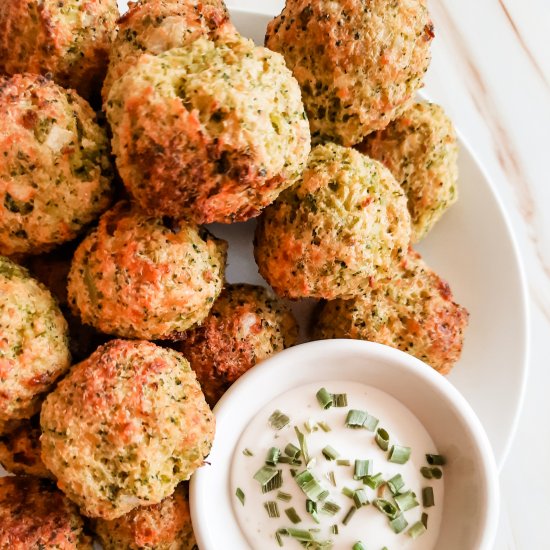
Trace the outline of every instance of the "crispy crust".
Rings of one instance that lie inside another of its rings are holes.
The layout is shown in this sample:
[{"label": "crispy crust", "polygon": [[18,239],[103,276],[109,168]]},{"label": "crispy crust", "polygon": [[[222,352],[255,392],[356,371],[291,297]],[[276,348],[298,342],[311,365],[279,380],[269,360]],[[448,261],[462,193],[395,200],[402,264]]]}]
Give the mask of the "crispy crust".
[{"label": "crispy crust", "polygon": [[401,113],[413,99],[415,91],[422,85],[422,78],[430,62],[429,44],[434,35],[425,0],[402,0],[398,2],[383,0],[340,0],[336,2],[329,0],[288,0],[282,13],[268,24],[266,44],[269,48],[282,53],[301,86],[314,141],[334,141],[349,146],[358,143],[370,132],[384,127]]},{"label": "crispy crust", "polygon": [[46,466],[57,478],[59,487],[89,516],[111,520],[119,517],[142,505],[157,504],[172,493],[179,482],[186,480],[203,462],[210,450],[214,434],[215,419],[206,403],[195,376],[186,359],[176,351],[162,348],[150,342],[114,340],[97,349],[87,360],[76,365],[44,402],[41,413],[42,443],[42,458]]},{"label": "crispy crust", "polygon": [[106,106],[107,113],[113,132],[113,148],[121,176],[129,192],[142,208],[157,215],[182,216],[200,223],[242,221],[255,216],[298,177],[309,153],[310,139],[298,85],[280,56],[241,37],[235,36],[223,43],[199,38],[186,48],[177,48],[157,56],[145,55],[112,86]]},{"label": "crispy crust", "polygon": [[47,469],[43,463],[41,457],[41,448],[39,439],[41,434],[38,415],[31,419],[22,421],[18,428],[11,433],[0,436],[0,463],[8,472],[18,475],[27,475],[44,478],[49,478],[53,479],[53,475]]},{"label": "crispy crust", "polygon": [[374,279],[385,277],[407,251],[410,238],[410,219],[402,190],[387,169],[381,164],[351,149],[332,144],[327,144],[313,148],[306,169],[297,184],[283,193],[276,202],[265,210],[256,229],[254,254],[260,273],[280,296],[295,299],[306,297],[333,299],[337,297],[350,298],[368,287]]},{"label": "crispy crust", "polygon": [[227,33],[236,33],[229,19],[227,8],[222,0],[143,0],[129,4],[129,9],[118,21],[118,31],[110,52],[109,67],[102,91],[103,100],[106,101],[113,83],[125,74],[128,69],[134,65],[144,52],[156,55],[174,48],[186,46],[200,36],[206,36],[213,40]]},{"label": "crispy crust", "polygon": [[419,102],[414,104],[383,130],[370,135],[358,148],[362,152],[382,162],[392,173],[403,188],[407,196],[413,231],[412,238],[413,242],[417,242],[427,234],[450,206],[458,199],[457,185],[458,181],[458,148],[456,134],[452,123],[440,106],[427,102]]},{"label": "crispy crust", "polygon": [[65,0],[61,2],[57,0],[10,0],[0,3],[0,72],[10,75],[26,72],[40,74],[51,73],[56,81],[65,87],[75,88],[84,97],[89,98],[99,90],[107,68],[109,50],[118,12],[116,0]]},{"label": "crispy crust", "polygon": [[176,339],[186,330],[206,317],[223,284],[227,244],[188,222],[148,216],[122,201],[101,217],[98,226],[79,246],[75,254],[69,275],[68,289],[70,305],[75,315],[79,315],[83,322],[93,326],[102,333],[133,338],[156,339]]},{"label": "crispy crust", "polygon": [[71,90],[65,90],[45,77],[27,74],[8,77],[0,76],[0,197],[0,253],[10,256],[36,254],[47,251],[59,244],[73,239],[109,206],[112,194],[112,168],[109,155],[109,145],[106,133],[97,123],[95,114],[88,103]]},{"label": "crispy crust", "polygon": [[12,550],[47,549],[70,550],[92,550],[92,541],[84,532],[83,521],[78,512],[78,508],[48,481],[30,478],[2,477],[0,481],[0,548]]},{"label": "crispy crust", "polygon": [[140,507],[125,515],[115,520],[108,521],[102,520],[94,520],[93,525],[94,531],[100,540],[104,550],[139,550],[144,549],[167,550],[197,550],[196,543],[191,522],[186,483],[181,483],[172,496],[168,497],[156,505]]},{"label": "crispy crust", "polygon": [[186,333],[178,348],[190,362],[197,376],[209,405],[214,406],[229,386],[254,365],[277,352],[297,343],[298,326],[290,310],[265,288],[246,284],[227,285],[214,305],[208,317],[196,328]]},{"label": "crispy crust", "polygon": [[319,315],[314,333],[316,339],[337,338],[350,338],[374,341],[400,349],[424,361],[442,374],[448,374],[460,357],[469,315],[467,310],[455,302],[449,285],[425,264],[418,253],[410,249],[409,256],[402,262],[400,273],[395,277],[373,287],[363,295],[351,300],[336,300],[326,303]]}]

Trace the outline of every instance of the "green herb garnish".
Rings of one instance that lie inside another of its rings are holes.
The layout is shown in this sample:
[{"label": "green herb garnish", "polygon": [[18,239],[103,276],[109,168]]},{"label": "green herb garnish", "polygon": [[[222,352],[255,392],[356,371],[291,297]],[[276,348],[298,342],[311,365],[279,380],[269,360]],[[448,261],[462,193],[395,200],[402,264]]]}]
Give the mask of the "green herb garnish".
[{"label": "green herb garnish", "polygon": [[411,491],[407,491],[407,492],[394,496],[394,500],[401,511],[406,511],[415,507],[419,505],[418,500],[417,502],[415,493]]},{"label": "green herb garnish", "polygon": [[284,427],[290,422],[290,418],[285,414],[278,410],[275,410],[271,415],[268,420],[269,426],[275,430],[280,430]]},{"label": "green herb garnish", "polygon": [[276,489],[279,489],[282,485],[283,481],[282,476],[282,470],[277,470],[276,475],[272,478],[264,485],[262,485],[262,493],[267,493]]},{"label": "green herb garnish", "polygon": [[355,513],[356,513],[357,509],[354,504],[354,506],[351,507],[343,519],[342,522],[346,527],[351,520]]},{"label": "green herb garnish", "polygon": [[325,432],[330,432],[331,430],[330,426],[325,422],[321,421],[316,424]]},{"label": "green herb garnish", "polygon": [[367,550],[366,548],[360,540],[353,545],[352,550]]},{"label": "green herb garnish", "polygon": [[388,456],[388,460],[393,463],[400,464],[405,464],[409,460],[412,448],[398,445],[393,445],[390,450]]},{"label": "green herb garnish", "polygon": [[384,450],[382,451],[387,451],[389,447],[390,436],[386,430],[382,428],[379,428],[376,433],[375,440],[380,449]]},{"label": "green herb garnish", "polygon": [[442,455],[436,454],[426,454],[426,459],[429,465],[434,466],[442,466],[446,464],[446,459]]},{"label": "green herb garnish", "polygon": [[363,478],[363,482],[372,489],[377,489],[385,482],[381,473],[378,473],[373,476],[371,475],[366,476]]},{"label": "green herb garnish", "polygon": [[315,502],[324,500],[329,496],[329,491],[323,488],[319,482],[309,470],[305,470],[302,472],[297,474],[294,478],[300,488],[309,499]]},{"label": "green herb garnish", "polygon": [[373,501],[373,505],[381,512],[389,518],[393,519],[400,513],[396,506],[389,501],[381,498],[378,498]]},{"label": "green herb garnish", "polygon": [[348,394],[345,393],[341,394],[333,394],[332,396],[334,404],[333,406],[336,407],[340,407],[338,408],[346,407],[348,404],[347,395]]},{"label": "green herb garnish", "polygon": [[291,500],[292,496],[288,493],[282,491],[278,491],[277,495],[277,499],[278,499],[282,501],[287,502]]},{"label": "green herb garnish", "polygon": [[291,522],[294,524],[300,523],[302,521],[300,517],[293,506],[292,508],[285,509],[285,513]]},{"label": "green herb garnish", "polygon": [[426,527],[422,521],[419,521],[414,524],[411,527],[407,532],[407,533],[411,538],[415,539],[417,538],[426,532],[427,528]]},{"label": "green herb garnish", "polygon": [[356,429],[363,428],[364,423],[368,415],[366,411],[357,410],[353,409],[350,409],[347,414],[346,418],[345,423],[348,428]]},{"label": "green herb garnish", "polygon": [[404,514],[401,513],[397,515],[397,516],[390,520],[390,525],[396,534],[400,533],[407,527],[408,523],[405,518]]},{"label": "green herb garnish", "polygon": [[334,515],[341,509],[339,505],[335,503],[330,501],[326,501],[323,505],[321,509],[321,512],[323,512],[327,514],[332,516]]},{"label": "green herb garnish", "polygon": [[430,507],[434,506],[435,502],[433,488],[431,487],[426,487],[422,489],[422,499],[423,507],[427,508]]},{"label": "green herb garnish", "polygon": [[353,498],[356,508],[359,508],[365,505],[369,504],[366,491],[363,489],[359,489],[354,492],[353,497]]},{"label": "green herb garnish", "polygon": [[277,502],[275,501],[268,501],[264,503],[264,507],[267,513],[270,518],[279,518],[280,516]]},{"label": "green herb garnish", "polygon": [[363,425],[368,431],[374,432],[379,423],[379,419],[367,413],[367,417]]},{"label": "green herb garnish", "polygon": [[276,466],[279,460],[280,454],[281,454],[279,449],[275,447],[271,447],[273,448],[270,448],[267,454],[265,461],[266,464],[272,466]]},{"label": "green herb garnish", "polygon": [[245,495],[241,488],[237,488],[236,491],[236,496],[239,500],[244,507],[245,501]]},{"label": "green herb garnish", "polygon": [[394,495],[398,494],[405,484],[402,478],[401,474],[397,474],[389,480],[388,479],[387,484],[389,488],[393,495]]},{"label": "green herb garnish", "polygon": [[368,460],[360,460],[356,459],[354,469],[354,476],[353,476],[355,480],[363,479],[363,478],[372,474],[372,460],[366,459]]},{"label": "green herb garnish", "polygon": [[320,406],[325,410],[333,406],[333,396],[324,387],[317,391],[316,396]]},{"label": "green herb garnish", "polygon": [[330,461],[335,460],[340,456],[338,452],[334,448],[329,445],[327,445],[321,451],[323,455],[326,459]]},{"label": "green herb garnish", "polygon": [[301,454],[306,465],[309,463],[309,457],[306,438],[304,434],[301,432],[297,426],[295,426],[295,432],[297,436],[299,445],[300,446]]},{"label": "green herb garnish", "polygon": [[248,448],[245,448],[242,452],[244,456],[251,457],[253,456],[252,450],[251,452]]}]

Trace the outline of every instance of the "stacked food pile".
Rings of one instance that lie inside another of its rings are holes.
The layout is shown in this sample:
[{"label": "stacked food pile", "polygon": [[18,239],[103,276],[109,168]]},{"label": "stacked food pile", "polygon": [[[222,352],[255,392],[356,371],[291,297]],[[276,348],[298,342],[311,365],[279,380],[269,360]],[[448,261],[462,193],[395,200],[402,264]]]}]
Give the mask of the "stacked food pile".
[{"label": "stacked food pile", "polygon": [[[214,436],[214,417],[210,408],[239,376],[265,358],[297,342],[298,326],[282,299],[322,298],[313,323],[316,338],[350,337],[378,341],[412,353],[445,374],[459,358],[468,312],[454,302],[450,289],[410,246],[428,233],[457,196],[457,145],[452,125],[439,106],[414,100],[428,66],[433,29],[424,0],[319,1],[291,0],[268,28],[265,47],[256,46],[236,31],[221,0],[141,0],[119,19],[115,0],[5,0],[0,6],[0,217],[0,462],[16,476],[0,479],[0,548],[90,548],[85,522],[107,548],[191,548],[195,544],[190,523],[185,483],[207,458]],[[227,245],[199,224],[240,222],[258,216],[254,251],[260,272],[273,289],[224,282]]]}]

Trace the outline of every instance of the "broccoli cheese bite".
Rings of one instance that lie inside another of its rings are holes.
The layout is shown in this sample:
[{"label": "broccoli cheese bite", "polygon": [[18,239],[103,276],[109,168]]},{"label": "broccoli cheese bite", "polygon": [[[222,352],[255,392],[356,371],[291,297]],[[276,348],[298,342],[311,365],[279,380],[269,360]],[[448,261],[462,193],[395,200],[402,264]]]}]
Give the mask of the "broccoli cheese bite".
[{"label": "broccoli cheese bite", "polygon": [[0,548],[8,550],[26,550],[30,549],[53,550],[92,550],[92,540],[85,534],[83,521],[79,514],[77,507],[48,481],[35,478],[9,477],[1,477],[0,482]]},{"label": "broccoli cheese bite", "polygon": [[298,85],[279,54],[254,46],[253,42],[237,35],[223,42],[200,38],[183,48],[175,48],[156,56],[145,54],[112,86],[106,105],[107,116],[113,131],[113,148],[121,177],[128,191],[143,209],[153,214],[187,218],[199,223],[242,221],[255,216],[297,178],[304,166],[310,147],[310,136]]},{"label": "broccoli cheese bite", "polygon": [[41,284],[32,278],[26,270],[6,258],[0,257],[0,433],[14,427],[19,420],[29,418],[37,412],[45,392],[50,390],[55,381],[70,368],[70,356],[68,345],[67,324],[50,292]]},{"label": "broccoli cheese bite", "polygon": [[400,272],[393,278],[365,290],[363,295],[347,300],[328,301],[321,310],[315,329],[315,337],[319,339],[338,338],[362,339],[385,344],[409,353],[427,363],[442,374],[447,374],[460,357],[469,316],[467,310],[455,302],[449,285],[425,264],[418,254],[411,250],[408,257],[402,262]]},{"label": "broccoli cheese bite", "polygon": [[358,143],[370,132],[383,128],[410,104],[416,91],[422,84],[422,78],[430,62],[429,45],[434,35],[425,0],[402,0],[398,2],[383,0],[347,0],[331,1],[287,0],[285,8],[268,26],[265,44],[272,50],[281,52],[301,87],[314,141],[330,140],[349,146]]},{"label": "broccoli cheese bite", "polygon": [[101,543],[104,550],[139,550],[143,549],[166,550],[197,550],[196,541],[194,535],[190,516],[187,489],[183,482],[176,489],[174,493],[156,505],[142,506],[117,519],[108,521],[99,519],[93,522],[93,528]]},{"label": "broccoli cheese bite", "polygon": [[41,410],[42,458],[46,466],[57,478],[59,487],[79,506],[85,515],[109,520],[117,518],[140,506],[158,503],[173,493],[179,482],[186,480],[202,464],[212,445],[215,421],[189,363],[181,354],[145,341],[114,340],[97,349],[88,359],[76,365],[45,400]]},{"label": "broccoli cheese bite", "polygon": [[63,89],[45,77],[34,75],[17,75],[11,78],[0,76],[0,206],[0,253],[9,256],[19,256],[44,252],[61,243],[74,239],[85,225],[89,224],[108,207],[111,199],[112,170],[109,158],[109,145],[105,131],[97,124],[94,110],[73,91]]},{"label": "broccoli cheese bite", "polygon": [[39,417],[36,416],[31,419],[21,421],[19,426],[13,431],[7,434],[0,435],[0,463],[7,472],[18,475],[27,475],[45,478],[53,478],[52,474],[46,468],[41,459],[41,451],[40,440],[41,432],[39,424]]},{"label": "broccoli cheese bite", "polygon": [[265,210],[256,229],[254,254],[261,274],[279,295],[293,299],[308,297],[331,299],[336,297],[349,298],[370,286],[373,279],[385,276],[406,252],[410,238],[410,218],[402,190],[388,170],[381,164],[351,149],[332,144],[327,144],[313,148],[306,169],[297,184],[284,192],[274,204]]},{"label": "broccoli cheese bite", "polygon": [[385,129],[372,134],[359,146],[359,150],[380,161],[391,171],[406,193],[413,227],[412,239],[415,243],[426,235],[443,214],[458,198],[457,188],[458,176],[458,148],[456,134],[452,123],[440,106],[427,102],[416,102]]},{"label": "broccoli cheese bite", "polygon": [[186,222],[148,216],[122,201],[101,217],[98,227],[91,232],[77,248],[69,275],[68,290],[70,306],[83,322],[91,325],[101,332],[129,338],[158,339],[175,339],[184,331],[205,318],[222,288],[226,255],[226,243],[215,238],[206,231]]},{"label": "broccoli cheese bite", "polygon": [[22,73],[51,74],[56,82],[67,88],[75,88],[83,97],[90,98],[100,87],[107,68],[109,50],[118,15],[117,0],[7,0],[0,3],[0,73],[11,75]]},{"label": "broccoli cheese bite", "polygon": [[246,284],[235,284],[226,286],[207,317],[199,326],[187,332],[178,348],[190,362],[191,366],[196,373],[208,403],[213,406],[234,381],[257,363],[279,351],[296,344],[298,333],[298,326],[290,310],[268,290],[262,287]]},{"label": "broccoli cheese bite", "polygon": [[144,52],[156,55],[174,48],[186,46],[199,37],[204,36],[214,39],[228,32],[236,32],[229,20],[229,15],[222,0],[206,0],[199,2],[195,0],[141,0],[129,6],[129,10],[118,20],[118,32],[110,51],[109,67],[102,91],[103,100],[106,101],[112,84],[134,65]]}]

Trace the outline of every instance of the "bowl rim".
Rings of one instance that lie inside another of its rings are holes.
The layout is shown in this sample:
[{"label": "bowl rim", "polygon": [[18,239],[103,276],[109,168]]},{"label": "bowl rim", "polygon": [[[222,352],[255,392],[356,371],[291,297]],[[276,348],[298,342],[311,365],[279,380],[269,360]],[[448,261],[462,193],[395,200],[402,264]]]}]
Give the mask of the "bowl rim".
[{"label": "bowl rim", "polygon": [[[498,470],[491,445],[479,418],[462,394],[444,377],[415,357],[389,346],[367,341],[344,339],[330,339],[303,343],[276,354],[248,371],[236,381],[222,397],[214,409],[218,429],[224,430],[224,439],[229,429],[231,441],[236,445],[244,429],[255,411],[248,411],[245,418],[240,418],[244,428],[235,427],[231,433],[232,424],[225,421],[238,410],[243,395],[261,386],[263,391],[262,400],[265,405],[283,392],[295,387],[299,383],[293,378],[291,370],[296,363],[295,359],[306,354],[309,360],[328,355],[361,355],[370,361],[382,360],[398,364],[400,368],[421,380],[424,386],[438,393],[442,401],[446,402],[464,425],[479,453],[480,474],[486,481],[483,497],[486,503],[486,509],[483,532],[477,550],[488,550],[492,547],[497,531],[500,504]],[[233,516],[229,476],[234,448],[217,450],[215,438],[212,453],[223,453],[228,459],[220,466],[227,475],[225,481],[225,497],[229,506],[223,507],[221,497],[215,508],[203,499],[204,494],[210,494],[207,489],[209,472],[213,466],[203,467],[192,476],[190,486],[190,511],[198,546],[203,550],[215,550],[211,543],[211,529],[214,524],[217,531],[221,526],[212,515],[219,515],[220,509],[224,509],[226,524]],[[300,375],[308,374],[309,382],[329,380],[325,372],[316,378],[311,362]],[[285,389],[281,389],[281,383],[269,385],[269,380],[284,378]],[[367,384],[377,387],[376,383],[365,380]],[[332,379],[339,378],[335,369]],[[236,530],[245,539],[238,526]],[[383,387],[379,387],[383,392],[388,390]],[[290,376],[285,377],[285,370]]]}]

